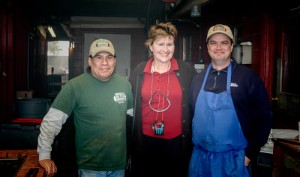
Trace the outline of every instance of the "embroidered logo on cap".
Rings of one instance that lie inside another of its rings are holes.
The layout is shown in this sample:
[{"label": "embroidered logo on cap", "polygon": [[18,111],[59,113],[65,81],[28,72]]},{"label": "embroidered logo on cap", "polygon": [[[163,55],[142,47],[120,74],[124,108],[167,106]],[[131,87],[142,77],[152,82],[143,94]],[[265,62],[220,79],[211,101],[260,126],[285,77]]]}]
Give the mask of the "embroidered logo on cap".
[{"label": "embroidered logo on cap", "polygon": [[109,43],[105,42],[98,42],[97,44],[96,42],[96,47],[110,47]]},{"label": "embroidered logo on cap", "polygon": [[217,24],[219,25],[215,25],[213,28],[213,31],[222,31],[226,32],[227,30],[223,25]]}]

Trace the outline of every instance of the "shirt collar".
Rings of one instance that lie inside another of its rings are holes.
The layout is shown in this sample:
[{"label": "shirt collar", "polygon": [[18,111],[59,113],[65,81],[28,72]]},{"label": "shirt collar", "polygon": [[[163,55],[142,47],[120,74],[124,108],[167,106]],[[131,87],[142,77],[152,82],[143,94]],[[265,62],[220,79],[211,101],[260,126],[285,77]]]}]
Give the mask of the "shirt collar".
[{"label": "shirt collar", "polygon": [[[154,59],[152,56],[147,62],[145,67],[144,69],[144,73],[151,73],[151,69],[152,63],[154,60]],[[175,58],[171,58],[171,66],[170,70],[171,72],[174,71],[179,70],[179,67],[177,62]]]},{"label": "shirt collar", "polygon": [[227,73],[228,67],[227,65],[227,67],[221,70],[217,70],[212,67],[211,66],[210,73],[211,74],[219,72],[218,71],[222,72]]}]

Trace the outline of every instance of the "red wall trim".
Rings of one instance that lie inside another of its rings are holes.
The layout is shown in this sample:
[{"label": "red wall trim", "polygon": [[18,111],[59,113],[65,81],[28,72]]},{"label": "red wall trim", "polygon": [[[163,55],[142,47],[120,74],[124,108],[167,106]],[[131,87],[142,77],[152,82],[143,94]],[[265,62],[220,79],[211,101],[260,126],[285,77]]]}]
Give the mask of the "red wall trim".
[{"label": "red wall trim", "polygon": [[263,80],[264,80],[265,86],[269,94],[270,98],[272,97],[272,89],[274,73],[274,62],[275,58],[274,54],[275,50],[275,40],[274,42],[275,36],[275,28],[274,21],[265,14],[264,16],[263,14],[262,26],[262,30],[261,35],[262,33],[262,39],[261,43],[262,45],[263,43],[261,52],[262,58],[260,68],[260,75]]}]

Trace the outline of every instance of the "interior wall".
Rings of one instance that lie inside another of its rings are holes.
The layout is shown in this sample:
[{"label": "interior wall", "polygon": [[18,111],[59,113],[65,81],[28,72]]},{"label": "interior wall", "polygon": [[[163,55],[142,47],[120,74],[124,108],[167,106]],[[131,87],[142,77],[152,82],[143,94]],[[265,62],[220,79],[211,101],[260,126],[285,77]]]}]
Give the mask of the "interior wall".
[{"label": "interior wall", "polygon": [[[262,80],[263,80],[268,92],[273,108],[273,128],[282,128],[297,129],[297,122],[300,121],[299,100],[299,95],[294,95],[282,92],[282,85],[281,81],[287,81],[287,78],[281,78],[282,72],[281,64],[284,65],[288,64],[283,60],[289,58],[283,54],[291,49],[289,45],[285,43],[284,33],[280,32],[281,27],[284,29],[288,27],[286,24],[288,20],[293,25],[292,29],[296,29],[299,25],[298,20],[287,7],[282,7],[275,4],[273,6],[261,4],[256,11],[252,11],[249,4],[249,9],[245,8],[241,8],[236,11],[225,11],[221,6],[217,7],[213,6],[203,10],[202,19],[203,30],[201,35],[204,37],[207,35],[207,31],[209,27],[215,24],[220,23],[241,29],[239,39],[241,41],[248,41],[252,42],[252,64],[245,65],[255,70]],[[210,61],[207,51],[205,40],[202,40],[202,44],[205,49],[201,51],[206,64]]]},{"label": "interior wall", "polygon": [[[147,57],[147,50],[144,45],[145,37],[144,30],[143,28],[129,29],[106,29],[104,28],[100,29],[74,28],[76,29],[72,29],[73,37],[75,41],[75,47],[72,52],[72,55],[70,55],[70,59],[69,64],[70,73],[69,78],[73,78],[83,73],[86,69],[84,64],[85,62],[85,58],[87,58],[84,53],[84,34],[88,33],[95,34],[119,34],[130,35],[131,37],[131,41],[130,54],[131,58],[130,63],[130,67],[131,69],[135,67],[138,63],[142,61],[147,60],[146,55]],[[118,56],[118,58],[122,59],[122,56]]]},{"label": "interior wall", "polygon": [[130,72],[131,46],[131,35],[129,34],[113,34],[93,33],[85,33],[84,36],[84,68],[88,68],[88,63],[89,49],[91,44],[95,39],[102,38],[110,40],[114,46],[115,51],[117,58],[117,64],[115,70],[116,73],[122,76],[127,78],[130,76]]},{"label": "interior wall", "polygon": [[1,97],[0,102],[0,121],[10,120],[10,119],[14,118],[14,105],[16,97],[16,91],[25,90],[34,90],[34,97],[41,97],[45,96],[42,92],[45,86],[44,81],[45,80],[44,71],[46,72],[46,60],[47,48],[46,41],[35,28],[33,24],[31,11],[27,8],[29,4],[26,1],[18,2],[11,0],[0,1],[0,39],[1,43],[0,50],[0,93]]},{"label": "interior wall", "polygon": [[175,50],[174,57],[179,60],[181,60],[184,58],[183,55],[184,51],[183,50],[184,46],[183,45],[183,38],[186,37],[190,39],[186,50],[192,51],[191,52],[188,59],[186,57],[186,61],[191,63],[192,65],[196,63],[199,63],[200,59],[200,54],[199,56],[200,51],[199,48],[201,45],[201,26],[197,24],[190,21],[173,21],[172,23],[177,27],[178,33],[175,43]]},{"label": "interior wall", "polygon": [[[269,17],[267,13],[262,11],[256,12],[246,12],[242,13],[238,16],[233,13],[223,14],[221,20],[218,15],[223,13],[221,11],[216,14],[212,11],[210,16],[208,11],[203,22],[202,26],[203,26],[201,35],[206,38],[208,29],[213,25],[218,24],[224,24],[230,26],[232,29],[237,26],[240,30],[239,41],[242,42],[250,41],[252,44],[252,63],[245,65],[255,70],[260,77],[264,82],[271,100],[272,96],[273,84],[274,62],[274,58],[275,46],[274,41],[275,36],[274,32],[276,27],[275,27],[273,19]],[[206,43],[204,39],[202,39],[202,55],[204,59],[205,64],[210,63],[210,58],[208,54],[207,49]]]},{"label": "interior wall", "polygon": [[[0,58],[1,72],[0,79],[1,83],[0,92],[1,96],[0,107],[0,120],[4,119],[8,119],[12,118],[13,112],[13,107],[15,96],[15,91],[21,89],[27,89],[27,75],[28,67],[27,69],[28,49],[28,42],[29,24],[25,22],[28,18],[28,14],[22,9],[17,6],[15,6],[14,1],[1,1],[0,8],[1,35],[0,38],[1,43],[0,52]],[[18,70],[18,74],[14,73]]]}]

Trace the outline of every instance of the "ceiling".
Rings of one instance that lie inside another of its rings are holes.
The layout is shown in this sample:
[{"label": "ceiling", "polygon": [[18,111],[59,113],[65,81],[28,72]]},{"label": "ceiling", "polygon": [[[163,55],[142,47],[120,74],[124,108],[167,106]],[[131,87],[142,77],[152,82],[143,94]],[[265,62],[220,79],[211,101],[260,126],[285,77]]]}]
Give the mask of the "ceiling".
[{"label": "ceiling", "polygon": [[[157,20],[164,20],[168,19],[171,20],[180,16],[188,15],[195,0],[34,0],[32,7],[34,15],[37,19],[38,25],[45,26],[52,26],[60,38],[69,38],[68,34],[65,31],[66,28],[84,26],[99,26],[99,24],[114,24],[121,23],[124,27],[126,23],[133,26],[138,26],[137,22],[147,27],[152,24]],[[201,0],[202,5],[216,0]],[[49,40],[57,40],[59,39],[49,37]],[[85,24],[87,23],[93,23],[91,24]]]},{"label": "ceiling", "polygon": [[[82,21],[78,21],[78,19],[88,21],[91,23],[99,23],[103,24],[108,23],[127,23],[132,22],[134,18],[136,23],[140,23],[145,25],[148,21],[146,20],[167,19],[188,20],[199,25],[200,19],[205,18],[206,14],[216,14],[216,16],[225,13],[244,14],[248,8],[251,12],[254,9],[267,8],[276,13],[292,15],[299,15],[300,5],[298,1],[288,0],[285,3],[275,2],[271,0],[253,0],[244,2],[239,0],[230,0],[226,1],[222,0],[199,0],[201,3],[202,18],[190,18],[189,15],[190,10],[195,0],[178,0],[172,4],[165,2],[172,0],[33,0],[30,9],[33,9],[32,12],[37,20],[38,25],[42,25],[46,26],[51,25],[60,36],[68,38],[64,29],[65,28],[70,28],[72,22],[72,18],[77,20],[75,25],[86,22]],[[126,18],[126,20],[120,20],[120,18]],[[286,11],[285,13],[281,12]]]},{"label": "ceiling", "polygon": [[119,17],[145,17],[147,12],[147,8],[149,0],[35,0],[36,2],[34,5],[37,13],[41,15],[45,15],[68,16],[93,16],[112,17],[110,16]]},{"label": "ceiling", "polygon": [[[90,16],[93,23],[98,20],[98,23],[106,23],[102,19],[108,17],[106,21],[114,21],[114,23],[117,23],[116,18],[125,18],[131,22],[133,18],[138,20],[141,23],[146,23],[146,19],[150,14],[159,16],[163,12],[165,11],[165,3],[161,0],[34,0],[34,3],[31,5],[31,9],[33,9],[33,13],[37,20],[38,25],[45,26],[52,26],[54,30],[58,33],[59,38],[69,38],[66,36],[64,28],[71,26],[71,18],[79,19],[78,18],[87,20]],[[95,17],[101,18],[102,20],[95,19]],[[49,40],[57,40],[53,39],[49,38]],[[127,22],[125,20],[123,23]],[[81,23],[77,21],[76,23]]]}]

